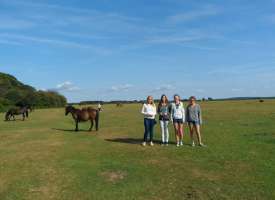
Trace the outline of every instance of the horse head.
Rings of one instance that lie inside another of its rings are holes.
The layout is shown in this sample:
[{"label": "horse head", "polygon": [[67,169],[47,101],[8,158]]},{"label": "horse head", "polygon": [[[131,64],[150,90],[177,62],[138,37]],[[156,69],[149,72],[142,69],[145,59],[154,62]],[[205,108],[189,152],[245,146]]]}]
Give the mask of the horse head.
[{"label": "horse head", "polygon": [[10,119],[10,111],[8,111],[5,116],[5,121],[9,121]]},{"label": "horse head", "polygon": [[75,110],[73,106],[66,106],[65,111],[65,115],[69,115],[67,114],[72,113],[73,110]]}]

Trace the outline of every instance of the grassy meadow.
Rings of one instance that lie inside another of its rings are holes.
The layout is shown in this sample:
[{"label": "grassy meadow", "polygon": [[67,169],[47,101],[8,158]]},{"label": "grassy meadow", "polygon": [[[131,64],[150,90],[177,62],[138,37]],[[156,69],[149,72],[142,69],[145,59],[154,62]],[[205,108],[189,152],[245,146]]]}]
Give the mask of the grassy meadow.
[{"label": "grassy meadow", "polygon": [[[88,132],[89,123],[80,124],[81,131],[77,133],[73,132],[74,124],[71,116],[64,116],[64,109],[47,109],[35,110],[25,122],[21,121],[19,116],[17,121],[3,122],[4,114],[0,113],[0,200],[53,200],[90,200],[127,199],[131,200],[218,199],[275,199],[275,100],[267,100],[263,103],[256,101],[242,101],[206,102],[202,103],[204,124],[202,128],[203,139],[208,148],[191,147],[187,128],[185,128],[184,147],[177,147],[171,143],[167,148],[159,145],[142,147],[140,143],[143,136],[143,119],[140,113],[141,105],[136,104],[128,105],[118,108],[114,105],[105,105],[100,117],[100,132]],[[160,140],[159,122],[155,130],[155,139]],[[171,125],[170,130],[170,139],[174,142],[174,133]]]}]

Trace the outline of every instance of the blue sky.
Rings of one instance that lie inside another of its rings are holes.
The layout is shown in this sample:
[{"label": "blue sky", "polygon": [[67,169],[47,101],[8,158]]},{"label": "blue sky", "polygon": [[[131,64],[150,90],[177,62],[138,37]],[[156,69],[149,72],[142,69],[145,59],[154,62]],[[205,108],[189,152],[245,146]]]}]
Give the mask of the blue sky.
[{"label": "blue sky", "polygon": [[157,98],[163,93],[171,97],[175,92],[186,98],[191,95],[216,98],[240,96],[275,96],[275,0],[232,0],[228,1],[212,0],[94,0],[87,1],[65,0],[56,1],[47,0],[0,0],[0,71],[15,75],[18,79],[39,89],[54,89],[65,95],[69,101],[131,99],[143,99],[150,94]]}]

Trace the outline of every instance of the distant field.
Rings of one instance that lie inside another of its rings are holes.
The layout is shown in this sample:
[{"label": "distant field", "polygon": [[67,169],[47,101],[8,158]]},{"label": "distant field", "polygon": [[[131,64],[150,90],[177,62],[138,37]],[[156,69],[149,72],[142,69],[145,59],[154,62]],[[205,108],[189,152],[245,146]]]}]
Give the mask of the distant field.
[{"label": "distant field", "polygon": [[[81,131],[77,133],[73,132],[74,126],[72,118],[64,115],[64,109],[55,109],[35,110],[27,121],[3,122],[4,114],[0,114],[0,200],[15,200],[19,199],[38,200],[48,200],[55,199],[59,200],[130,199],[145,200],[206,199],[275,199],[275,100],[266,100],[263,104],[256,101],[239,101],[209,102],[202,103],[204,123],[202,131],[204,141],[208,146],[207,148],[191,147],[188,134],[184,136],[185,145],[179,149],[173,144],[167,147],[157,145],[153,147],[142,147],[139,142],[143,135],[143,120],[140,111],[141,105],[124,105],[121,109],[113,105],[105,105],[100,117],[100,129],[99,133],[86,131],[89,127],[89,123],[80,124]],[[156,139],[160,139],[159,123],[156,129]],[[174,142],[174,134],[171,127],[171,136]]]}]

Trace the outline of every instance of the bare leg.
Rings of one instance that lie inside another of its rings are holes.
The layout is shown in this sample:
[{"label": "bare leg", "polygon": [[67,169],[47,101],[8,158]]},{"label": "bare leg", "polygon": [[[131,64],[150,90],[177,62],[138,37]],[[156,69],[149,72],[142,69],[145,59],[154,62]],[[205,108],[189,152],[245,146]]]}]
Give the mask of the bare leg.
[{"label": "bare leg", "polygon": [[183,139],[183,124],[179,124],[178,134],[179,136],[179,141],[181,142]]},{"label": "bare leg", "polygon": [[194,124],[193,126],[190,122],[190,124],[188,124],[189,128],[191,141],[194,142]]},{"label": "bare leg", "polygon": [[196,125],[195,127],[196,133],[198,140],[199,144],[202,144],[201,135],[200,129],[200,125]]},{"label": "bare leg", "polygon": [[178,145],[179,142],[179,134],[178,136],[179,127],[178,123],[174,123],[175,135],[176,141]]}]

